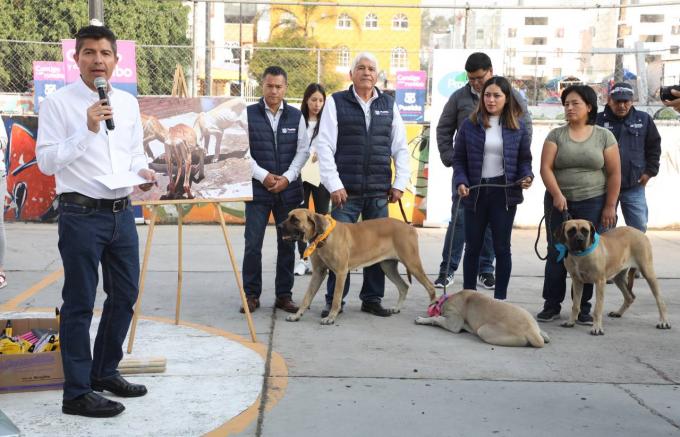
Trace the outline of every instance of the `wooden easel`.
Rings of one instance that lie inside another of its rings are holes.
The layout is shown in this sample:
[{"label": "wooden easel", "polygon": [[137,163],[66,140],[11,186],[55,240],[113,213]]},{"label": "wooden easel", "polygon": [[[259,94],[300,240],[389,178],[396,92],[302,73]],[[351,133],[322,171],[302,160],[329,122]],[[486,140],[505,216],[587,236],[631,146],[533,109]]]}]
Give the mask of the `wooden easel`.
[{"label": "wooden easel", "polygon": [[[183,205],[201,203],[209,203],[214,206],[222,231],[241,298],[252,342],[257,342],[256,334],[235,257],[219,202],[202,199],[171,200],[144,202],[134,202],[135,205],[148,206],[151,210],[151,214],[139,282],[139,292],[130,331],[127,353],[132,354],[138,318],[141,311],[141,302],[144,289],[145,279],[148,268],[148,263],[155,224],[158,214],[158,209],[161,205],[172,204],[176,206],[178,214],[178,280],[176,298],[175,325],[179,324],[182,292],[183,274],[183,214],[184,216]],[[172,95],[178,97],[188,97],[187,87],[181,65],[177,64],[173,82]],[[230,199],[228,201],[244,201],[250,199],[242,198]]]}]

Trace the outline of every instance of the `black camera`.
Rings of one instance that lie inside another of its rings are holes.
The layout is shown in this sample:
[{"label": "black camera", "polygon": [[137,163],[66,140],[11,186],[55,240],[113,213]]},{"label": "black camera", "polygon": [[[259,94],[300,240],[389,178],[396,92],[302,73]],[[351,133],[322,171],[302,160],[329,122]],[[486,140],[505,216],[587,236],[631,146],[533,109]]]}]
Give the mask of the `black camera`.
[{"label": "black camera", "polygon": [[680,92],[680,85],[676,85],[672,86],[662,86],[660,89],[660,96],[661,100],[666,101],[670,101],[679,98],[671,93],[671,89],[675,90],[679,92]]}]

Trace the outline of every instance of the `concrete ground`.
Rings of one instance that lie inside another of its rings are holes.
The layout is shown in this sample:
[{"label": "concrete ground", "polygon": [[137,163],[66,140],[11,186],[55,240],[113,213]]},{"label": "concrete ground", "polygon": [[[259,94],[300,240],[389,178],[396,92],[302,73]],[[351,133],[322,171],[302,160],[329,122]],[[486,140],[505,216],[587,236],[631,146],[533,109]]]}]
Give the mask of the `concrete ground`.
[{"label": "concrete ground", "polygon": [[[414,325],[413,320],[425,312],[428,301],[422,286],[414,284],[402,313],[383,319],[360,312],[358,294],[362,275],[352,274],[352,286],[346,309],[333,326],[319,325],[323,299],[320,293],[300,323],[285,322],[285,313],[273,309],[273,289],[276,253],[274,229],[269,227],[265,240],[262,306],[253,316],[265,363],[259,400],[237,418],[223,417],[225,424],[212,435],[267,436],[452,436],[571,436],[575,435],[660,436],[680,434],[680,342],[678,319],[680,308],[680,232],[649,231],[654,248],[655,267],[674,328],[668,331],[655,330],[659,312],[644,280],[636,283],[637,300],[622,319],[605,319],[605,336],[590,337],[587,327],[563,328],[556,322],[541,325],[553,340],[544,349],[495,347],[465,333],[456,335],[438,328]],[[245,319],[238,312],[240,301],[222,235],[218,226],[189,226],[184,228],[184,282],[181,320],[247,339],[249,335]],[[0,292],[0,310],[47,308],[60,304],[60,262],[55,225],[8,224],[8,287]],[[177,276],[177,228],[173,226],[156,227],[142,307],[143,316],[174,319]],[[508,299],[535,314],[541,307],[543,265],[532,250],[537,231],[516,229],[513,233],[513,270]],[[438,272],[444,229],[420,229],[420,251],[427,272],[433,280]],[[244,244],[242,226],[228,227],[240,267]],[[605,312],[618,307],[623,298],[612,284],[606,289]],[[168,395],[178,403],[188,402],[185,390],[197,391],[201,388],[183,385],[181,390],[170,390]],[[144,408],[147,415],[166,415],[161,405],[142,403],[128,408]],[[309,280],[309,276],[296,279],[294,298],[300,301]],[[388,281],[385,305],[396,304],[397,290]],[[145,420],[136,429],[138,435],[159,435]],[[0,410],[21,395],[0,394]],[[143,248],[147,227],[140,225],[140,252]],[[189,435],[186,428],[178,428],[175,434],[163,431],[163,435]],[[453,290],[460,288],[462,273],[459,269]],[[53,435],[74,435],[67,429],[58,429]],[[565,318],[571,302],[567,297],[562,313]],[[546,253],[543,241],[539,251]],[[183,420],[192,421],[189,412]]]}]

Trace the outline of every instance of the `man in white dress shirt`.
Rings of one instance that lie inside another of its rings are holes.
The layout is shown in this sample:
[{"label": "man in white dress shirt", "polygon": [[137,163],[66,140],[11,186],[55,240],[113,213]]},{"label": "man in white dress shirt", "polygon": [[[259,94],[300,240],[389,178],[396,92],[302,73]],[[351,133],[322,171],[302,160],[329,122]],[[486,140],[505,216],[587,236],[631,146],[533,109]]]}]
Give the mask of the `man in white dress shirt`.
[{"label": "man in white dress shirt", "polygon": [[[146,394],[146,386],[127,382],[116,370],[123,355],[122,345],[129,327],[138,293],[139,264],[138,238],[129,197],[131,187],[112,190],[93,179],[98,176],[132,171],[150,182],[139,186],[148,190],[155,179],[155,173],[148,169],[142,143],[143,138],[140,113],[136,99],[124,91],[108,86],[108,99],[100,99],[94,84],[95,78],[102,77],[109,80],[117,64],[116,37],[108,28],[101,26],[85,26],[76,33],[76,51],[74,58],[80,70],[81,79],[50,95],[41,105],[36,153],[39,167],[43,173],[55,176],[57,193],[59,197],[59,248],[64,268],[60,331],[61,352],[65,379],[62,408],[63,413],[95,417],[112,417],[126,409],[121,403],[110,400],[93,392],[105,390],[121,397],[134,397]],[[98,281],[98,267],[101,262],[105,300],[92,355],[89,332]],[[115,130],[107,130],[105,121],[115,119]]]},{"label": "man in white dress shirt", "polygon": [[[348,90],[335,93],[327,100],[321,115],[319,133],[314,141],[318,155],[322,183],[330,193],[333,206],[332,217],[339,221],[351,223],[357,222],[360,216],[365,220],[389,216],[387,202],[397,202],[402,196],[410,177],[409,158],[404,124],[393,98],[377,89],[378,70],[377,61],[373,54],[363,51],[355,59],[349,75],[353,83]],[[384,295],[385,276],[378,264],[364,268],[364,279],[360,295],[362,302],[361,310],[382,317],[390,316],[393,312],[382,307],[381,300]],[[322,313],[322,318],[328,315],[335,285],[335,276],[331,271],[327,283],[326,306]],[[395,162],[396,174],[392,183],[391,160]],[[350,280],[348,275],[345,285],[343,297],[348,293]]]}]

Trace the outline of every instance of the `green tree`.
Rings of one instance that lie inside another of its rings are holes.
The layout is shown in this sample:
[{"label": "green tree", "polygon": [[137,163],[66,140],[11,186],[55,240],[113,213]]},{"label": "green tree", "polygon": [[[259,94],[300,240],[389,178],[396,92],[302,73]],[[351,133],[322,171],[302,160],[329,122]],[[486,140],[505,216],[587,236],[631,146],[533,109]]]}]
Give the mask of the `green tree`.
[{"label": "green tree", "polygon": [[290,34],[280,34],[274,37],[267,43],[258,45],[253,54],[249,67],[251,76],[259,82],[263,72],[268,66],[277,65],[283,68],[288,73],[288,84],[287,97],[301,99],[305,89],[311,82],[317,82],[317,55],[321,59],[321,72],[320,76],[321,82],[329,93],[336,91],[343,85],[340,75],[335,71],[336,61],[336,52],[320,49],[317,44],[312,38],[308,38],[296,33]]},{"label": "green tree", "polygon": [[[0,0],[0,40],[25,41],[21,42],[0,41],[0,92],[27,92],[32,76],[32,60],[62,61],[60,40],[72,38],[77,30],[88,23],[88,0]],[[182,64],[187,72],[191,62],[191,48],[158,48],[138,47],[142,45],[186,45],[191,42],[187,37],[189,8],[176,1],[136,0],[106,0],[105,5],[105,22],[116,34],[119,39],[135,40],[137,44],[138,93],[143,94],[170,94],[173,75],[177,63]]]}]

